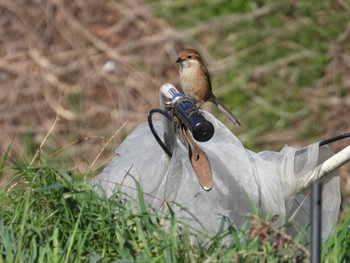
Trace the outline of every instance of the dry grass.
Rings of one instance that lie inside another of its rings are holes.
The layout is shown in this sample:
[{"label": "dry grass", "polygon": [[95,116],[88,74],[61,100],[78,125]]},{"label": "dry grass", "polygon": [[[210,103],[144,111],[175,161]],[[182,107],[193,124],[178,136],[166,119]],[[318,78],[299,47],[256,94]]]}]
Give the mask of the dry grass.
[{"label": "dry grass", "polygon": [[[76,165],[80,164],[86,156],[82,157],[82,152],[87,151],[88,163],[99,153],[105,141],[127,121],[126,132],[145,119],[147,111],[153,107],[158,106],[158,89],[164,82],[177,82],[177,71],[174,65],[176,50],[182,41],[170,26],[154,16],[144,0],[102,1],[86,0],[82,1],[46,0],[31,1],[27,0],[16,1],[0,0],[0,78],[1,84],[0,105],[0,125],[2,133],[0,144],[4,150],[13,141],[11,156],[18,156],[23,149],[23,137],[28,136],[39,145],[50,129],[56,116],[59,115],[59,119],[51,133],[52,147],[56,149],[67,147]],[[111,144],[113,148],[123,138],[123,133]]]}]

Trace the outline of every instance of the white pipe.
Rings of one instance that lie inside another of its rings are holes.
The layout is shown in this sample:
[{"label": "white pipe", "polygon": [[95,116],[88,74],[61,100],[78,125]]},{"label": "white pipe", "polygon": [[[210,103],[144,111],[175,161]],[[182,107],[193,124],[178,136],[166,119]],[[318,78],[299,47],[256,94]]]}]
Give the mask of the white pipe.
[{"label": "white pipe", "polygon": [[301,192],[307,188],[313,181],[317,179],[321,179],[321,178],[335,170],[350,160],[350,146],[348,146],[318,166],[311,172],[305,175],[302,182],[301,183],[300,191],[297,192]]},{"label": "white pipe", "polygon": [[[173,152],[174,147],[176,140],[174,123],[169,121],[166,117],[162,116],[163,126],[164,130],[163,133],[163,137],[164,143],[171,153]],[[168,112],[169,108],[167,106],[169,102],[171,102],[175,94],[177,94],[180,92],[171,84],[167,83],[162,86],[159,93],[160,95],[160,105],[162,109]]]}]

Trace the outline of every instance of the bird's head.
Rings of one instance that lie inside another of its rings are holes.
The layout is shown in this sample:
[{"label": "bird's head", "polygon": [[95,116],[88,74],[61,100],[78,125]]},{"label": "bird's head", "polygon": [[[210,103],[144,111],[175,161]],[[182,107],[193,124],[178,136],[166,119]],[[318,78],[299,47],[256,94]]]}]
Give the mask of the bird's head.
[{"label": "bird's head", "polygon": [[176,61],[176,63],[180,63],[181,68],[186,68],[194,66],[202,66],[203,64],[203,60],[201,56],[196,50],[192,49],[185,49],[181,50]]}]

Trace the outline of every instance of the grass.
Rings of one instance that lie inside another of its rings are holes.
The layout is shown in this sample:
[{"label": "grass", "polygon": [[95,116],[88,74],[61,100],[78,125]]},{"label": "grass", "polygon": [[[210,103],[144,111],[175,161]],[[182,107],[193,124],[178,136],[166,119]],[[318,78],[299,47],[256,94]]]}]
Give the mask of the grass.
[{"label": "grass", "polygon": [[322,256],[324,262],[346,262],[350,257],[350,210],[348,209],[344,218],[339,222],[334,231],[332,235],[325,241],[323,245]]},{"label": "grass", "polygon": [[[188,226],[184,219],[176,217],[171,208],[177,204],[167,204],[170,212],[164,213],[148,206],[144,201],[141,186],[135,181],[138,197],[135,201],[116,189],[112,196],[107,197],[80,174],[71,174],[65,169],[54,168],[39,158],[29,166],[29,162],[10,160],[7,151],[2,158],[1,167],[2,180],[8,177],[7,183],[0,190],[0,262],[146,262],[222,262],[243,261],[292,262],[309,259],[308,244],[304,242],[306,233],[302,232],[294,239],[283,232],[283,227],[277,229],[269,220],[265,220],[253,214],[247,216],[247,221],[241,229],[235,229],[223,217],[220,231],[212,238]],[[346,258],[350,252],[342,248],[350,242],[349,226],[350,214],[349,212],[332,235],[323,245],[323,258],[332,262],[336,259]]]}]

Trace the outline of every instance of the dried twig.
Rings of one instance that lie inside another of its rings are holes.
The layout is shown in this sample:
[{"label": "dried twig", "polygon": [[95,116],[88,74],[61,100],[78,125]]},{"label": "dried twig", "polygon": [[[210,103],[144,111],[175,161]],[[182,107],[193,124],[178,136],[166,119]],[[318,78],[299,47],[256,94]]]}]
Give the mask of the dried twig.
[{"label": "dried twig", "polygon": [[272,223],[268,222],[265,220],[261,218],[256,215],[252,214],[251,217],[255,220],[259,222],[265,227],[267,228],[274,233],[281,237],[284,241],[284,242],[292,244],[305,255],[305,256],[309,261],[310,255],[310,253],[308,249],[302,245],[296,240],[291,236],[286,233],[282,230],[272,225]]}]

